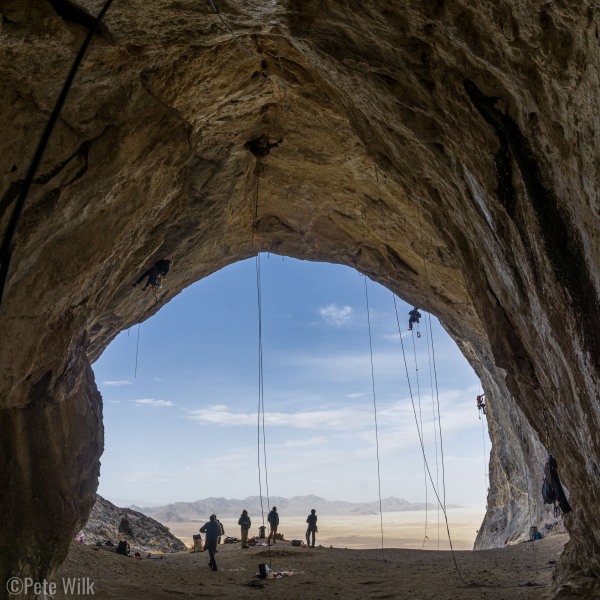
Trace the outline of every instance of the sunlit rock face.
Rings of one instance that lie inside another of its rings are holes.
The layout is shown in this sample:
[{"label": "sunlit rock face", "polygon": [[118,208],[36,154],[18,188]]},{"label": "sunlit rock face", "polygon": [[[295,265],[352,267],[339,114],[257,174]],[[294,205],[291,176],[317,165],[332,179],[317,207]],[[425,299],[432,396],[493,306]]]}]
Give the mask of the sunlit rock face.
[{"label": "sunlit rock face", "polygon": [[[80,70],[39,169],[16,233],[7,285],[0,310],[0,432],[0,514],[4,515],[0,543],[0,579],[11,573],[41,577],[53,572],[93,504],[102,447],[101,403],[89,366],[119,331],[149,317],[186,286],[231,263],[265,251],[351,266],[440,318],[482,378],[487,393],[493,444],[488,515],[477,542],[480,547],[511,542],[545,518],[539,491],[544,457],[542,407],[547,410],[550,441],[575,510],[564,520],[572,539],[557,571],[555,594],[595,587],[600,570],[598,381],[600,360],[598,190],[600,173],[598,120],[599,58],[598,8],[593,0],[564,3],[519,0],[472,3],[466,0],[337,2],[333,0],[214,2],[235,38],[206,3],[195,0],[115,1]],[[0,139],[0,231],[4,231],[35,148],[67,72],[100,1],[1,0],[0,61],[2,132]],[[155,293],[131,287],[140,273],[165,256],[174,261],[167,285]]]}]

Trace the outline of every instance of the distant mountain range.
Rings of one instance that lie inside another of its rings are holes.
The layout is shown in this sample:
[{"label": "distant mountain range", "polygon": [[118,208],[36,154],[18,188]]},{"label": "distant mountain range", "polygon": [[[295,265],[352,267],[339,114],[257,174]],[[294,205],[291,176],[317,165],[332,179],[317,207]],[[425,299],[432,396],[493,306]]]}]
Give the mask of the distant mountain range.
[{"label": "distant mountain range", "polygon": [[[209,516],[214,513],[221,517],[238,517],[245,508],[252,515],[261,514],[261,500],[259,496],[251,496],[242,500],[221,498],[208,498],[191,502],[179,502],[162,506],[155,506],[139,507],[134,505],[129,508],[145,514],[162,523],[173,522],[200,521],[206,521]],[[264,511],[268,512],[272,506],[277,506],[278,513],[293,516],[307,515],[313,507],[318,514],[345,515],[367,515],[379,513],[379,501],[363,503],[354,503],[342,501],[329,501],[314,495],[293,497],[289,499],[281,497],[270,497],[270,506],[265,505],[267,500],[263,498]],[[421,503],[412,503],[400,498],[390,497],[382,500],[382,512],[415,511],[429,509],[435,509],[437,505]]]}]

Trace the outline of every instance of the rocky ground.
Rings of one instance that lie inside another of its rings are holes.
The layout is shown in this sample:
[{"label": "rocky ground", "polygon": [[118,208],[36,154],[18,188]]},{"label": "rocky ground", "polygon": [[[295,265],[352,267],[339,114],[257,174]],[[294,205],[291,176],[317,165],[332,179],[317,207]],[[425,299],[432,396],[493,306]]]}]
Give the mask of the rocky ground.
[{"label": "rocky ground", "polygon": [[[73,543],[68,556],[56,578],[59,590],[56,598],[68,597],[61,592],[61,578],[88,578],[93,585],[94,597],[100,600],[120,598],[131,600],[168,600],[189,597],[222,598],[277,598],[310,600],[334,598],[397,598],[449,600],[462,599],[512,600],[548,598],[554,563],[558,558],[568,536],[557,535],[534,543],[525,543],[496,550],[455,553],[461,574],[459,578],[449,552],[386,549],[383,557],[381,550],[350,550],[326,547],[306,548],[292,547],[287,541],[270,548],[259,547],[242,550],[239,545],[220,545],[217,557],[219,572],[213,572],[207,567],[208,553],[183,552],[152,559],[145,557],[140,560],[119,556],[107,549]],[[287,571],[293,574],[280,579],[264,580],[257,578],[258,563],[270,563],[274,571]]]},{"label": "rocky ground", "polygon": [[141,513],[131,509],[118,507],[102,497],[98,495],[87,524],[83,529],[84,543],[92,545],[109,541],[115,546],[120,539],[126,539],[130,544],[132,551],[170,553],[183,551],[187,548],[182,541],[170,533],[169,529],[157,521]]}]

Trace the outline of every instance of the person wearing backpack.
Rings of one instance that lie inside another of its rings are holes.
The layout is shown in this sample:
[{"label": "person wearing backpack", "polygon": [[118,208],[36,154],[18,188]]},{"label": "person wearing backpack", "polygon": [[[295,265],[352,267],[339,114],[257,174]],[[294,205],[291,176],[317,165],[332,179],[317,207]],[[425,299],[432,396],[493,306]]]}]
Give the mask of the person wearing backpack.
[{"label": "person wearing backpack", "polygon": [[218,570],[215,558],[215,554],[220,535],[224,535],[224,529],[221,523],[217,519],[216,514],[211,514],[209,521],[202,526],[199,531],[206,534],[205,537],[205,549],[207,549],[209,553],[209,561],[208,566],[214,571]]},{"label": "person wearing backpack", "polygon": [[243,510],[243,511],[238,521],[238,525],[240,525],[241,529],[241,537],[242,549],[247,549],[248,547],[247,545],[248,533],[251,526],[251,520],[248,514],[247,510]]}]

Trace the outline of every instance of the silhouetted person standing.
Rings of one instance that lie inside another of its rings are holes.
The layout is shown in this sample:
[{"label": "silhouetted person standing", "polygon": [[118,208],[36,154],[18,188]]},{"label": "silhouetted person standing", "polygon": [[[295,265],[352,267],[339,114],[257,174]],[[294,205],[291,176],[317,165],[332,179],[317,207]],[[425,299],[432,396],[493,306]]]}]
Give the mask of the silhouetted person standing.
[{"label": "silhouetted person standing", "polygon": [[[315,535],[318,531],[317,526],[317,517],[315,509],[311,509],[311,514],[307,517],[306,521],[308,525],[306,533],[306,542],[308,547],[315,547]],[[312,536],[312,545],[310,539]]]},{"label": "silhouetted person standing", "polygon": [[241,538],[242,548],[245,549],[249,547],[247,545],[248,533],[251,526],[251,520],[248,514],[247,510],[243,510],[238,522],[241,528]]},{"label": "silhouetted person standing", "polygon": [[270,530],[268,538],[268,544],[272,537],[274,545],[276,542],[276,538],[277,530],[279,523],[279,516],[276,507],[273,507],[271,511],[270,511],[268,515],[267,520],[270,526]]},{"label": "silhouetted person standing", "polygon": [[217,571],[217,565],[215,559],[215,554],[218,542],[220,536],[224,534],[224,530],[217,518],[215,514],[212,514],[209,521],[200,528],[200,532],[205,534],[205,549],[207,549],[209,553],[209,561],[208,565],[212,570]]}]

